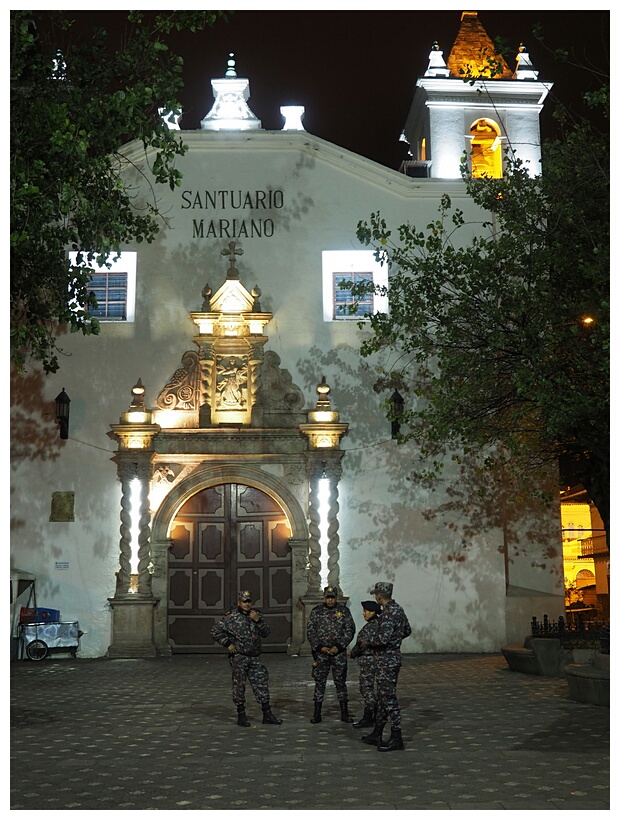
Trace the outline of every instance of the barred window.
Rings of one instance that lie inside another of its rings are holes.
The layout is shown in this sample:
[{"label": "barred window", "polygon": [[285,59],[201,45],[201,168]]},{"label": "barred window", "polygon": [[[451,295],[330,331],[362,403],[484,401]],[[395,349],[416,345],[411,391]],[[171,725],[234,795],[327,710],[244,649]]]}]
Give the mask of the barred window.
[{"label": "barred window", "polygon": [[97,303],[97,308],[90,311],[92,315],[100,319],[113,319],[126,321],[127,315],[127,286],[128,274],[124,272],[115,273],[107,272],[102,272],[91,276],[90,289],[94,292]]},{"label": "barred window", "polygon": [[[137,253],[132,251],[124,251],[116,257],[111,254],[106,265],[98,266],[93,259],[88,264],[94,271],[90,278],[88,289],[93,292],[97,301],[97,308],[91,308],[89,312],[102,322],[133,322],[135,311],[136,279]],[[69,257],[71,264],[77,264],[78,252],[70,252]],[[82,254],[86,259],[88,254],[85,250]]]},{"label": "barred window", "polygon": [[[337,272],[333,273],[334,291],[333,301],[334,309],[333,319],[358,320],[368,314],[372,314],[374,309],[374,293],[367,293],[362,297],[354,298],[350,288],[341,288],[341,283],[350,282],[354,284],[373,283],[373,272],[368,271],[364,272]],[[350,309],[355,304],[355,312]]]}]

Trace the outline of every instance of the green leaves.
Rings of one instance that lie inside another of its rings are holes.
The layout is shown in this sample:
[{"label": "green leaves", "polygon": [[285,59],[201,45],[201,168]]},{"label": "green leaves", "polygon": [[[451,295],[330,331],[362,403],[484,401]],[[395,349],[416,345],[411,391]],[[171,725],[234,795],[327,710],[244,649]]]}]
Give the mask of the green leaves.
[{"label": "green leaves", "polygon": [[[371,317],[372,338],[362,343],[361,354],[367,357],[387,348],[398,363],[397,371],[379,374],[376,387],[385,391],[397,388],[408,395],[399,441],[413,440],[427,459],[446,449],[472,453],[484,464],[489,457],[495,466],[525,474],[568,453],[581,464],[581,481],[595,493],[592,497],[604,517],[609,504],[599,478],[609,472],[609,134],[596,133],[587,122],[577,122],[561,139],[544,146],[544,177],[533,179],[519,161],[509,161],[504,179],[466,179],[468,193],[488,215],[474,240],[463,239],[464,215],[452,207],[448,197],[442,198],[437,219],[422,228],[409,224],[399,225],[397,241],[379,213],[358,224],[357,238],[389,267],[389,313]],[[595,319],[589,325],[582,322],[587,315]]]},{"label": "green leaves", "polygon": [[[86,335],[98,334],[99,324],[87,311],[95,301],[88,296],[89,260],[84,260],[82,271],[68,268],[67,250],[92,250],[100,263],[126,243],[152,241],[159,229],[160,217],[156,201],[146,204],[144,211],[136,211],[122,175],[124,161],[118,149],[130,140],[142,140],[146,158],[151,157],[156,181],[174,188],[180,184],[181,173],[175,167],[175,158],[185,152],[185,146],[159,117],[158,108],[179,112],[178,93],[182,85],[182,59],[172,54],[164,36],[187,28],[197,32],[220,17],[220,12],[129,12],[128,25],[121,47],[114,47],[107,32],[101,29],[79,35],[65,12],[11,11],[11,360],[21,369],[29,359],[39,360],[48,373],[59,368],[57,344],[59,325]],[[52,71],[60,59],[64,65],[62,71]]]}]

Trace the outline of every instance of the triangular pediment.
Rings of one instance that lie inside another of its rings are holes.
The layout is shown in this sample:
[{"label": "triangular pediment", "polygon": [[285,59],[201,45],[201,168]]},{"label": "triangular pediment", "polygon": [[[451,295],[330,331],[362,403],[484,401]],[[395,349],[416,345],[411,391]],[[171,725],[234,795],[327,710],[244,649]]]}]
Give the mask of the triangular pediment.
[{"label": "triangular pediment", "polygon": [[228,314],[249,313],[253,312],[254,302],[254,298],[250,292],[243,286],[239,280],[233,279],[227,279],[214,295],[211,298],[210,313],[226,313]]}]

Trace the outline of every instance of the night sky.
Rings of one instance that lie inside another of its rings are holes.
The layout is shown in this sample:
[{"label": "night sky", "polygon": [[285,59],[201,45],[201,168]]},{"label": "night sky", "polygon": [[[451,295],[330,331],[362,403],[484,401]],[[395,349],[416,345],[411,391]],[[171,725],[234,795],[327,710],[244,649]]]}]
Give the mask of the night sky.
[{"label": "night sky", "polygon": [[[226,21],[218,21],[213,28],[194,35],[177,35],[171,47],[185,59],[182,129],[196,129],[213,104],[211,79],[224,76],[229,52],[234,52],[238,76],[250,79],[250,108],[268,131],[281,129],[283,121],[279,111],[280,105],[295,104],[305,106],[304,128],[312,134],[397,170],[408,149],[399,139],[410,106],[416,79],[425,72],[433,40],[437,40],[446,60],[460,26],[460,11],[236,11]],[[500,12],[479,10],[479,19],[491,38],[501,35],[515,48],[508,66],[515,68],[514,55],[521,41],[525,43],[541,80],[554,82],[553,94],[566,104],[581,97],[579,92],[593,85],[587,71],[558,63],[531,34],[534,24],[543,24],[547,46],[567,49],[579,64],[591,63],[609,73],[609,11],[520,11]],[[110,29],[123,17],[123,12],[77,12],[81,27],[85,21],[101,23],[103,18]],[[542,118],[543,135],[552,133],[552,101],[547,103]]]}]

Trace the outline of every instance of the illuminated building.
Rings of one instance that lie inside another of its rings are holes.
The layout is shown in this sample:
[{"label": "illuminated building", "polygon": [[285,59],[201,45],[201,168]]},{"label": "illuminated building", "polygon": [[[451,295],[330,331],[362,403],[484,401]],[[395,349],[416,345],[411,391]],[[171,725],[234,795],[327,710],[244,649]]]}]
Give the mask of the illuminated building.
[{"label": "illuminated building", "polygon": [[[183,121],[171,123],[189,150],[177,160],[183,184],[173,191],[153,182],[141,143],[124,146],[125,177],[142,209],[154,194],[166,219],[153,244],[128,244],[111,270],[100,270],[94,283],[103,317],[100,337],[63,336],[60,374],[47,377],[43,390],[51,403],[63,385],[72,402],[70,436],[52,459],[43,449],[29,448],[14,462],[12,562],[36,574],[39,601],[85,629],[81,652],[88,656],[134,657],[215,650],[209,635],[214,619],[233,605],[238,589],[251,589],[272,627],[270,649],[304,652],[305,615],[319,599],[322,583],[335,584],[356,607],[378,579],[395,581],[395,597],[407,609],[414,631],[403,647],[405,652],[491,652],[526,635],[532,615],[557,617],[565,606],[558,532],[557,557],[535,560],[549,546],[545,536],[517,548],[498,527],[474,526],[461,561],[461,537],[444,520],[428,518],[426,511],[443,499],[410,481],[412,452],[394,442],[381,397],[373,391],[374,371],[359,355],[364,311],[387,310],[387,298],[377,296],[352,317],[346,309],[351,297],[338,283],[368,279],[388,286],[387,273],[355,238],[357,222],[378,210],[392,226],[409,220],[423,227],[435,219],[441,195],[448,193],[468,224],[480,223],[480,214],[467,195],[458,168],[461,155],[473,146],[476,166],[502,170],[495,158],[510,145],[538,170],[540,147],[538,117],[548,86],[539,82],[524,49],[516,71],[492,80],[492,104],[478,94],[482,78],[467,86],[435,47],[416,93],[404,135],[419,154],[404,173],[386,168],[304,131],[301,106],[283,106],[284,127],[266,132],[250,108],[249,80],[238,77],[232,56],[224,77],[213,80],[213,102],[197,131],[183,131]],[[16,411],[46,430],[40,407],[16,397]],[[72,500],[70,514],[49,506],[56,495]],[[465,40],[480,24],[467,13],[462,28]],[[454,57],[464,53],[459,37]]]}]

